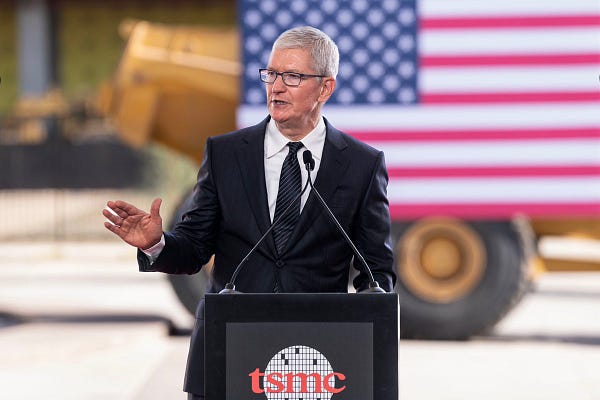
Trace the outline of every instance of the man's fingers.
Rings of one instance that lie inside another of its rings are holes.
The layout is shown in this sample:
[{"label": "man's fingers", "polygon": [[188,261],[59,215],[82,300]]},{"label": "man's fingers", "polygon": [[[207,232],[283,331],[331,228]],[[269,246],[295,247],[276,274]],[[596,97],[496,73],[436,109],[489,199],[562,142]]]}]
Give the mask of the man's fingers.
[{"label": "man's fingers", "polygon": [[110,201],[107,203],[108,207],[112,209],[116,213],[123,218],[125,218],[129,215],[136,215],[144,212],[133,205],[124,201],[118,200],[116,201]]},{"label": "man's fingers", "polygon": [[117,202],[112,201],[108,201],[110,202],[107,202],[107,207],[114,213],[118,215],[122,218],[124,219],[125,218],[128,216],[128,213],[124,210],[121,208],[117,206]]},{"label": "man's fingers", "polygon": [[152,203],[150,210],[151,217],[154,219],[155,218],[160,218],[160,214],[159,213],[162,200],[161,198],[156,198]]},{"label": "man's fingers", "polygon": [[113,224],[118,225],[122,224],[123,218],[118,215],[116,215],[108,209],[103,209],[102,212],[103,216],[109,220]]},{"label": "man's fingers", "polygon": [[109,222],[105,222],[104,225],[108,230],[114,233],[118,236],[122,238],[123,234],[120,227],[114,224]]},{"label": "man's fingers", "polygon": [[123,210],[119,208],[115,208],[117,209],[110,209],[120,217],[123,219],[127,218],[129,215],[128,213]]}]

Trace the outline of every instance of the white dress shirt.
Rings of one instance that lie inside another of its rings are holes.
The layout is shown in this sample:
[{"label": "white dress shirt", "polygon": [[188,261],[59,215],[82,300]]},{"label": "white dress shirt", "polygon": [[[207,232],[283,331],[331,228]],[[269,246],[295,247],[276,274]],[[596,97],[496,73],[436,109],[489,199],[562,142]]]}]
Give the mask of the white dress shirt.
[{"label": "white dress shirt", "polygon": [[[279,185],[280,174],[283,163],[289,151],[287,144],[290,140],[283,135],[277,127],[275,121],[271,119],[267,125],[264,142],[264,158],[265,178],[268,203],[271,221],[273,221]],[[302,183],[302,189],[306,185],[308,178],[308,173],[303,163],[303,157],[302,153],[307,149],[311,151],[315,164],[314,170],[310,173],[313,184],[316,179],[322,157],[326,134],[326,127],[323,118],[320,118],[316,127],[306,136],[301,141],[303,145],[297,153],[297,157],[301,167]],[[141,249],[148,257],[152,263],[157,259],[165,245],[164,233],[159,243],[147,249]],[[301,210],[303,210],[311,190],[307,189],[301,198]]]},{"label": "white dress shirt", "polygon": [[[267,126],[265,137],[264,152],[264,158],[265,178],[269,210],[271,221],[273,221],[274,216],[279,185],[280,176],[283,163],[289,151],[287,144],[291,141],[281,133],[273,120],[270,120]],[[301,167],[302,183],[302,189],[306,184],[309,177],[303,162],[303,152],[308,149],[312,154],[315,161],[315,165],[314,169],[311,173],[311,179],[314,183],[320,166],[326,133],[326,127],[322,117],[316,127],[306,136],[301,141],[303,145],[297,152],[298,161]],[[310,188],[308,188],[301,197],[301,210],[303,209],[310,193]]]}]

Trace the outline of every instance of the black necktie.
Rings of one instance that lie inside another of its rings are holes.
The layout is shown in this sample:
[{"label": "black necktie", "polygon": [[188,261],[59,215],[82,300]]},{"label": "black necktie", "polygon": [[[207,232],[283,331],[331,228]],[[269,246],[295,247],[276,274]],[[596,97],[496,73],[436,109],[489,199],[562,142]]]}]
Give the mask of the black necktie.
[{"label": "black necktie", "polygon": [[287,207],[294,201],[294,204],[285,214],[273,229],[273,234],[278,255],[281,255],[294,228],[299,218],[301,201],[299,197],[293,201],[301,191],[301,172],[296,153],[303,146],[301,142],[290,142],[286,145],[289,147],[289,152],[283,163],[280,176],[279,186],[273,222],[276,221]]}]

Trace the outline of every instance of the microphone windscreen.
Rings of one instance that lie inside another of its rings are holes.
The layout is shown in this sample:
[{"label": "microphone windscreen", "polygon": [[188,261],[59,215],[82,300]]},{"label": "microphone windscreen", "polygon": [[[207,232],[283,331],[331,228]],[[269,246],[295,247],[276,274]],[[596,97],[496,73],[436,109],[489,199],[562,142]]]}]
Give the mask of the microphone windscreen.
[{"label": "microphone windscreen", "polygon": [[311,150],[305,150],[303,153],[303,160],[304,164],[308,166],[310,171],[314,170],[315,164],[315,162],[310,151]]}]

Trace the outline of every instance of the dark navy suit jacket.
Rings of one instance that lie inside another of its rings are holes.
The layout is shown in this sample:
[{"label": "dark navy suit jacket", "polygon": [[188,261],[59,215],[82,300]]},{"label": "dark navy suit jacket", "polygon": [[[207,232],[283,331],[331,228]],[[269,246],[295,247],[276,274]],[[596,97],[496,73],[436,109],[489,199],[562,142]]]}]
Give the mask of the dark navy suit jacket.
[{"label": "dark navy suit jacket", "polygon": [[[237,131],[208,139],[204,157],[194,192],[194,205],[172,232],[165,232],[166,246],[152,266],[145,255],[139,253],[140,270],[182,274],[196,274],[214,253],[214,264],[207,293],[218,293],[230,279],[237,265],[270,226],[264,170],[264,137],[269,116],[259,124]],[[339,131],[326,121],[326,137],[321,162],[315,185],[371,268],[375,279],[385,291],[392,291],[395,281],[390,236],[390,220],[386,189],[388,180],[383,153]],[[346,292],[353,255],[352,251],[314,194],[310,194],[285,251],[281,255],[277,254],[272,236],[268,237],[249,259],[234,282],[238,291],[249,293],[272,293],[276,281],[281,292]],[[191,393],[204,394],[203,301],[196,312],[196,324],[192,336],[184,390]],[[361,271],[353,281],[355,288],[360,291],[368,286],[368,275]],[[362,269],[361,264],[355,263],[357,269]]]}]

